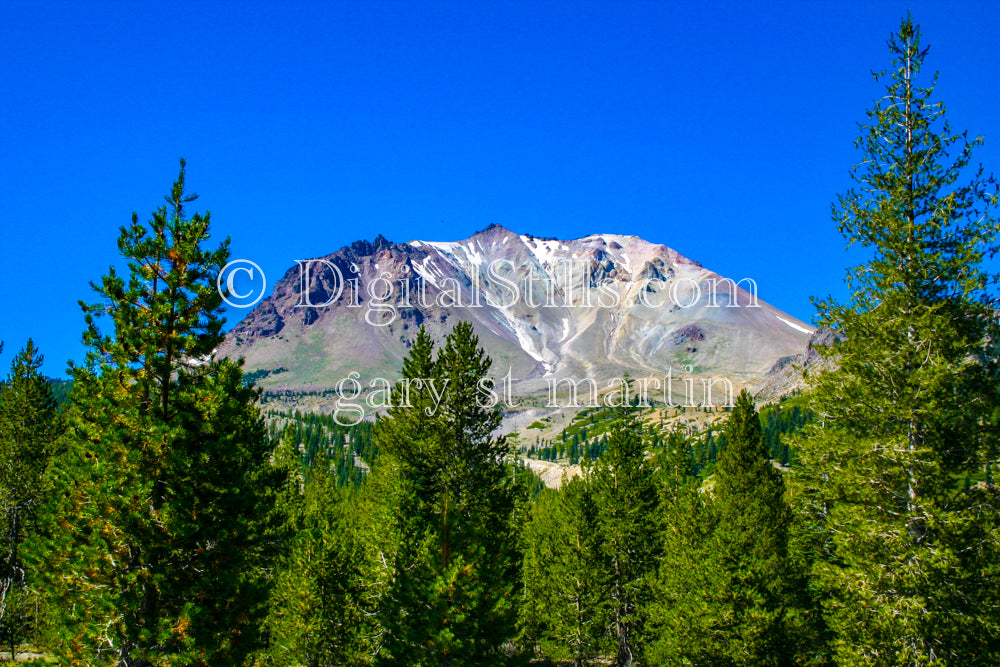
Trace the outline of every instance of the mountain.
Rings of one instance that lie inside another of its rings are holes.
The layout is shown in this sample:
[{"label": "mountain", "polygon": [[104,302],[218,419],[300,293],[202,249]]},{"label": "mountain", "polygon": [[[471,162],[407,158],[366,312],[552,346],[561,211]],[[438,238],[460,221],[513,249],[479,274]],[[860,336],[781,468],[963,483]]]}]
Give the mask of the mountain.
[{"label": "mountain", "polygon": [[246,358],[246,368],[266,390],[315,391],[331,390],[354,370],[365,387],[372,377],[397,378],[407,348],[421,323],[439,340],[459,319],[471,322],[493,360],[496,378],[510,377],[514,395],[543,394],[554,378],[593,379],[603,388],[609,379],[623,376],[663,378],[670,371],[679,392],[681,377],[726,378],[738,386],[762,382],[778,360],[802,353],[815,329],[756,298],[751,282],[727,280],[670,248],[627,235],[597,234],[567,241],[521,234],[493,225],[462,241],[393,243],[383,238],[355,242],[331,254],[292,266],[266,298],[229,333],[218,354]]}]

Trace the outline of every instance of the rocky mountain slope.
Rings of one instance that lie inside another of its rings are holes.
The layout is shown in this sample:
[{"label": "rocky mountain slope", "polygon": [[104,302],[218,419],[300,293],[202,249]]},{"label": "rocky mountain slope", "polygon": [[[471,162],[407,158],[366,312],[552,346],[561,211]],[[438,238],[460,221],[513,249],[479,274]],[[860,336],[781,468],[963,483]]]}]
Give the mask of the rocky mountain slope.
[{"label": "rocky mountain slope", "polygon": [[246,358],[246,367],[267,390],[324,391],[355,371],[364,386],[373,377],[397,378],[406,349],[421,324],[439,339],[459,320],[470,321],[493,359],[496,378],[510,377],[514,395],[541,395],[555,378],[592,379],[602,384],[627,372],[633,377],[726,377],[738,386],[762,382],[778,360],[804,352],[814,328],[755,298],[745,280],[739,286],[669,248],[627,235],[599,234],[571,240],[536,238],[494,225],[462,241],[393,243],[380,236],[371,242],[359,240],[331,254],[293,266],[275,286],[273,295],[263,300],[229,334],[219,354]]},{"label": "rocky mountain slope", "polygon": [[778,359],[770,369],[761,383],[753,388],[754,397],[761,403],[775,401],[794,391],[806,391],[809,385],[805,373],[813,374],[834,368],[836,364],[836,359],[821,354],[818,348],[834,346],[843,340],[843,335],[835,333],[829,326],[818,330],[811,336],[805,349],[798,354]]}]

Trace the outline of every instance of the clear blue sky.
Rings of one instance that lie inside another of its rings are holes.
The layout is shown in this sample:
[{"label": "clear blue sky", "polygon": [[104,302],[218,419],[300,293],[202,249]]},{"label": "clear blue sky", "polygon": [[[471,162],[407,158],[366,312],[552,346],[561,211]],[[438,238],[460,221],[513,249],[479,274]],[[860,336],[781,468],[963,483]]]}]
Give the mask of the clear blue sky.
[{"label": "clear blue sky", "polygon": [[[931,48],[927,67],[941,71],[938,92],[955,127],[987,139],[977,158],[1000,173],[1000,89],[997,76],[1000,2],[391,2],[243,3],[7,2],[0,3],[0,280],[5,306],[0,310],[1,374],[30,335],[46,356],[45,373],[62,377],[67,359],[81,359],[83,319],[76,304],[116,258],[117,229],[136,211],[145,220],[169,189],[181,156],[188,158],[188,184],[202,195],[196,210],[211,209],[217,237],[232,236],[233,256],[254,259],[274,282],[296,259],[324,255],[357,238],[450,240],[465,237],[495,221],[521,233],[568,238],[599,232],[627,233],[665,244],[727,276],[755,278],[762,298],[806,321],[813,317],[809,295],[843,294],[842,277],[850,259],[830,217],[830,202],[847,187],[857,123],[879,91],[869,72],[889,65],[885,41],[909,7]],[[233,310],[229,327],[243,315]]]}]

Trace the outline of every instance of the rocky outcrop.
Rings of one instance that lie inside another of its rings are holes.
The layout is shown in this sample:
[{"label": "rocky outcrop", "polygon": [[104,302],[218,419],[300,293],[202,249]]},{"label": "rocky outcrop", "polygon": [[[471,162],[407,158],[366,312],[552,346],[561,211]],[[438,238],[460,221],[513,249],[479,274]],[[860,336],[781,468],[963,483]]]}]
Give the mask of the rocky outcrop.
[{"label": "rocky outcrop", "polygon": [[835,365],[835,357],[825,356],[820,349],[835,346],[844,337],[829,327],[823,327],[810,336],[803,352],[779,358],[772,366],[763,381],[753,388],[753,392],[758,402],[773,402],[797,390],[804,390],[808,388],[806,373],[815,373]]}]

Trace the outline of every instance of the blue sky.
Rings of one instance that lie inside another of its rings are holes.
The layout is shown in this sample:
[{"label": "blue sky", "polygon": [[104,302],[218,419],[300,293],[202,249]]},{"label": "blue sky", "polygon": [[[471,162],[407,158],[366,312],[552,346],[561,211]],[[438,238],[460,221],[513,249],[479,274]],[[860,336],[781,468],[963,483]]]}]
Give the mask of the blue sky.
[{"label": "blue sky", "polygon": [[0,220],[0,282],[5,302],[0,314],[1,372],[30,335],[46,356],[45,373],[61,377],[68,359],[81,359],[83,319],[76,304],[116,258],[117,231],[136,210],[143,219],[163,201],[183,155],[188,161],[188,185],[202,195],[196,210],[211,210],[215,235],[232,237],[233,257],[256,260],[273,284],[296,259],[325,255],[358,238],[450,240],[465,237],[495,221],[520,233],[571,238],[599,232],[634,234],[666,245],[726,276],[756,279],[763,299],[808,322],[813,316],[809,295],[843,295],[843,270],[853,261],[830,218],[830,203],[847,188],[857,124],[879,91],[869,72],[889,66],[885,40],[910,8],[931,48],[926,68],[942,72],[937,91],[955,128],[986,137],[977,157],[991,171],[1000,171],[1000,88],[997,83],[1000,2],[604,2],[49,3],[8,0],[0,5]]}]

